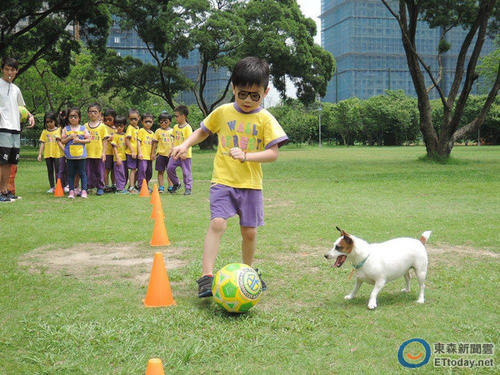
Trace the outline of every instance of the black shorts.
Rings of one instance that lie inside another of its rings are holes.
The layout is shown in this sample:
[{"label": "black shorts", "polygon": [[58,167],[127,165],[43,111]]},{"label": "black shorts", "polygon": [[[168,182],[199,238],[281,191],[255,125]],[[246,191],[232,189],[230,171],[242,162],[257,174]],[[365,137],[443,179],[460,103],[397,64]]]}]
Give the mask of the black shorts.
[{"label": "black shorts", "polygon": [[18,132],[17,134],[5,132],[0,132],[0,165],[11,164],[18,164],[19,159],[20,147],[20,135]]}]

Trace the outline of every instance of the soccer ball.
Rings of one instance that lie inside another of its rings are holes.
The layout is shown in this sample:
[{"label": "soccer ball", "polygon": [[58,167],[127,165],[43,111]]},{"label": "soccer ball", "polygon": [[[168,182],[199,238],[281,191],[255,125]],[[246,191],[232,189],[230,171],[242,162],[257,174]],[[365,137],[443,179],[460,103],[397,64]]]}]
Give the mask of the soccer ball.
[{"label": "soccer ball", "polygon": [[214,301],[229,312],[243,313],[247,311],[259,302],[262,292],[260,277],[254,269],[247,265],[239,263],[233,263],[225,266],[216,273],[212,286],[212,290]]},{"label": "soccer ball", "polygon": [[23,106],[19,106],[20,117],[20,121],[22,122],[26,121],[29,115],[29,113],[27,109]]}]

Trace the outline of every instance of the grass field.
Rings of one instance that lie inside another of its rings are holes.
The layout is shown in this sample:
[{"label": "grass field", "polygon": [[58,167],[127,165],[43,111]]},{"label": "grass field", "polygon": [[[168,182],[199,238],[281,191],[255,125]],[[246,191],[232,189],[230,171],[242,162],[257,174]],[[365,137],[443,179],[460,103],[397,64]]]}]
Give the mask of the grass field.
[{"label": "grass field", "polygon": [[[468,369],[435,369],[431,362],[417,370],[406,369],[398,363],[397,352],[402,342],[417,337],[425,339],[434,350],[433,343],[498,343],[498,301],[500,237],[500,147],[455,147],[452,160],[446,165],[418,160],[426,151],[421,147],[393,148],[290,147],[282,151],[277,162],[264,166],[265,226],[259,229],[256,263],[269,287],[260,304],[245,315],[228,315],[209,300],[198,300],[195,281],[200,275],[202,246],[209,219],[208,191],[214,153],[197,152],[193,157],[194,195],[162,195],[167,229],[172,245],[162,249],[149,247],[153,225],[149,200],[135,196],[90,196],[87,201],[53,197],[45,193],[48,188],[45,164],[36,162],[34,150],[24,150],[16,182],[21,201],[0,205],[0,374],[144,374],[149,357],[161,357],[166,374],[329,374],[470,373]],[[424,230],[433,230],[429,245],[429,264],[425,305],[415,304],[418,287],[414,278],[410,294],[402,294],[403,279],[388,284],[379,295],[377,309],[371,312],[366,307],[371,286],[364,284],[354,301],[343,300],[355,281],[346,279],[352,268],[348,261],[338,270],[322,257],[337,237],[336,225],[372,243],[400,236],[419,237]],[[150,309],[142,307],[154,252],[160,250],[164,253],[177,307]],[[233,218],[223,239],[216,267],[241,259],[238,220]],[[467,359],[493,358],[498,363],[498,352],[492,355],[465,355]],[[473,373],[492,373],[492,368],[481,368]]]}]

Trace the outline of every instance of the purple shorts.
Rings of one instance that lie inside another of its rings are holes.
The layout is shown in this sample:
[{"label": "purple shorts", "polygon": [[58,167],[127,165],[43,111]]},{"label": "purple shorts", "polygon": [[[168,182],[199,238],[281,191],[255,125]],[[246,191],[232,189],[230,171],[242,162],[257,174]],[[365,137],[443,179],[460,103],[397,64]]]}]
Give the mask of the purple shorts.
[{"label": "purple shorts", "polygon": [[169,158],[168,156],[158,155],[156,159],[155,168],[156,171],[160,172],[164,172],[167,168],[169,162]]},{"label": "purple shorts", "polygon": [[105,169],[110,171],[113,170],[113,155],[110,155],[106,154],[105,165]]},{"label": "purple shorts", "polygon": [[227,219],[237,214],[240,216],[240,226],[251,227],[264,226],[263,213],[263,199],[262,190],[234,188],[220,184],[213,184],[210,189],[210,201],[211,219],[218,218]]},{"label": "purple shorts", "polygon": [[126,158],[127,168],[130,169],[137,169],[137,158],[133,159],[131,155],[127,154],[126,153]]}]

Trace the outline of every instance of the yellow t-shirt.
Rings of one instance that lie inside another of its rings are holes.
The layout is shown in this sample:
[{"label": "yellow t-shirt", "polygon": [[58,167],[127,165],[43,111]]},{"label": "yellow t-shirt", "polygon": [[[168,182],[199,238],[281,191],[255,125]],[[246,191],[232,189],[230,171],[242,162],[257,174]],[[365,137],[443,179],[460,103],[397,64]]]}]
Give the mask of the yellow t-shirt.
[{"label": "yellow t-shirt", "polygon": [[156,130],[155,135],[154,141],[158,143],[156,151],[156,155],[168,156],[171,150],[173,141],[172,132],[173,131],[171,128],[165,129],[160,128]]},{"label": "yellow t-shirt", "polygon": [[[181,129],[177,123],[172,130],[173,144],[174,147],[179,145],[183,143],[192,133],[193,132],[191,127],[188,123],[183,127]],[[187,158],[191,158],[192,156],[192,147],[189,147],[188,151],[187,152]]]},{"label": "yellow t-shirt", "polygon": [[105,150],[106,155],[113,155],[113,148],[110,142],[109,141],[112,140],[116,130],[113,128],[106,125],[105,124],[106,131],[107,129],[108,137],[108,142],[106,148],[106,152]]},{"label": "yellow t-shirt", "polygon": [[41,134],[39,141],[45,143],[44,147],[43,158],[59,158],[64,156],[64,152],[60,148],[57,142],[57,139],[61,139],[61,128],[57,127],[52,130],[44,129]]},{"label": "yellow t-shirt", "polygon": [[142,160],[151,160],[151,155],[153,140],[155,136],[155,134],[153,131],[145,129],[146,128],[141,128],[138,132],[138,140],[140,143],[141,150],[142,156]]},{"label": "yellow t-shirt", "polygon": [[132,125],[128,125],[126,133],[126,137],[130,139],[130,140],[132,151],[127,148],[126,150],[126,154],[128,155],[132,155],[132,153],[137,154],[137,137],[139,129],[139,127],[133,127]]},{"label": "yellow t-shirt", "polygon": [[90,142],[86,146],[88,158],[99,159],[102,157],[103,151],[103,141],[108,138],[107,126],[100,122],[96,127],[92,127],[86,122],[85,126],[88,131],[90,135]]},{"label": "yellow t-shirt", "polygon": [[[114,133],[111,143],[111,147],[115,146],[117,150],[118,155],[121,161],[125,161],[126,159],[126,152],[125,154],[126,147],[125,138],[126,140],[126,136],[123,132],[122,134],[118,133]],[[113,156],[113,160],[116,162],[117,161],[116,157]]]},{"label": "yellow t-shirt", "polygon": [[243,113],[235,103],[230,103],[221,106],[214,110],[201,124],[203,129],[218,134],[218,146],[213,169],[212,182],[237,188],[262,189],[262,172],[261,163],[255,162],[241,162],[232,158],[229,152],[231,148],[238,147],[249,153],[261,151],[277,144],[279,147],[289,139],[278,122],[267,110],[260,108],[255,113]]}]

